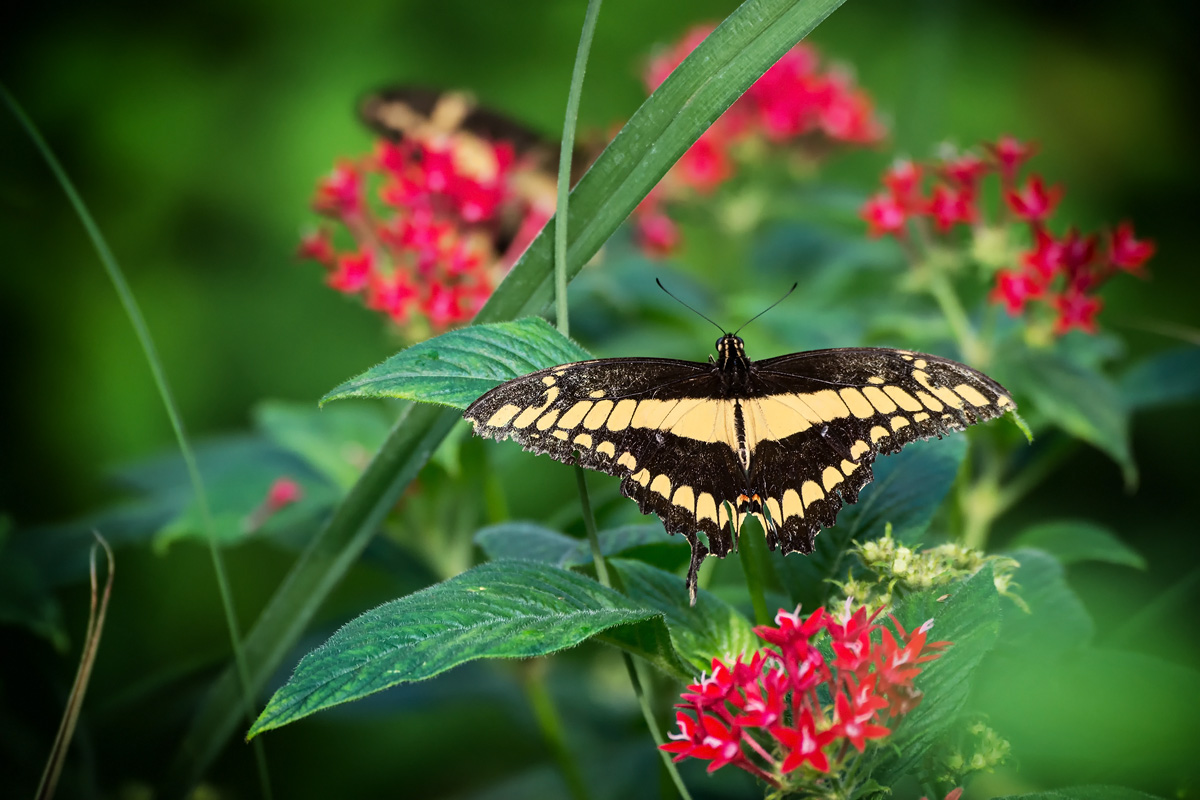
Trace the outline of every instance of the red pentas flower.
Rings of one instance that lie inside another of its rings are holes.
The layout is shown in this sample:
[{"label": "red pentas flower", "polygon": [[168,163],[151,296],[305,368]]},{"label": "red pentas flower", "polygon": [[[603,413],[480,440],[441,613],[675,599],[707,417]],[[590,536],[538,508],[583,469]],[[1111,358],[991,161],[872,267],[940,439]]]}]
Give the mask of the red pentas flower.
[{"label": "red pentas flower", "polygon": [[[836,146],[861,146],[875,144],[884,138],[886,131],[876,115],[871,97],[857,87],[847,71],[823,69],[818,51],[806,42],[791,48],[740,97],[680,159],[655,190],[658,200],[641,206],[634,213],[639,243],[648,254],[661,257],[675,249],[680,241],[679,233],[663,212],[663,203],[711,193],[736,175],[745,160],[743,155],[761,151],[764,145],[787,148],[817,159]],[[710,25],[690,29],[683,38],[651,59],[643,76],[647,91],[654,91],[714,28]],[[644,217],[654,221],[643,224]]]},{"label": "red pentas flower", "polygon": [[[682,692],[677,719],[678,730],[662,748],[679,760],[690,757],[709,761],[709,772],[730,764],[751,773],[773,786],[791,791],[816,788],[826,774],[845,769],[849,761],[892,732],[902,716],[915,708],[921,696],[913,684],[923,665],[936,657],[949,642],[927,642],[930,621],[909,634],[893,617],[892,628],[876,623],[876,615],[861,609],[851,614],[848,607],[837,617],[820,608],[806,618],[798,612],[779,611],[775,626],[758,626],[754,631],[767,645],[748,660],[741,655],[731,664],[714,658],[711,672]],[[835,657],[829,661],[823,654],[823,645],[831,645]]]},{"label": "red pentas flower", "polygon": [[[1030,313],[1045,316],[1044,330],[1062,334],[1074,329],[1092,333],[1097,330],[1096,317],[1103,304],[1096,292],[1119,270],[1143,276],[1143,267],[1156,250],[1153,241],[1136,239],[1131,223],[1123,222],[1112,231],[1086,235],[1071,227],[1062,235],[1053,233],[1050,222],[1064,193],[1060,185],[1048,186],[1041,174],[1031,174],[1021,182],[1020,172],[1037,151],[1036,146],[1005,135],[996,142],[982,144],[991,157],[986,159],[971,152],[951,153],[939,162],[925,165],[906,159],[895,162],[881,177],[885,191],[866,200],[860,211],[871,237],[890,235],[909,241],[908,230],[913,226],[925,235],[915,237],[908,250],[919,258],[932,233],[948,236],[959,226],[968,226],[985,253],[996,242],[1028,240],[1031,246],[1001,252],[1002,260],[991,262],[985,274],[994,282],[988,298],[1014,316]],[[985,220],[981,196],[987,186],[985,178],[998,172],[1004,212],[998,220]],[[933,175],[927,191],[922,179]]]},{"label": "red pentas flower", "polygon": [[[341,160],[330,175],[318,182],[313,208],[334,223],[303,237],[298,255],[327,267],[329,285],[346,294],[362,294],[367,307],[385,314],[398,325],[413,327],[413,337],[466,322],[478,311],[500,279],[553,213],[547,202],[528,191],[533,164],[521,161],[511,144],[458,133],[414,134],[398,142],[380,141],[372,154],[353,161]],[[339,227],[353,245],[341,248],[335,242],[334,230]]]}]

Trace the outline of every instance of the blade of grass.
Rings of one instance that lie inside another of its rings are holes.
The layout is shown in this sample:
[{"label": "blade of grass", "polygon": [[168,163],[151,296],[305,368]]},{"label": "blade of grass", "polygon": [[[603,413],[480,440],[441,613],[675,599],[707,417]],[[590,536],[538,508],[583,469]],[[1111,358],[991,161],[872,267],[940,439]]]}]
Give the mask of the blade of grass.
[{"label": "blade of grass", "polygon": [[[54,174],[85,229],[111,281],[137,337],[172,427],[188,473],[207,540],[240,684],[239,705],[249,724],[254,720],[253,692],[232,595],[222,555],[217,543],[207,497],[194,455],[152,338],[139,306],[109,246],[66,172],[32,121],[4,86],[0,84],[0,94]],[[264,748],[256,743],[254,749],[262,793],[266,799],[271,797],[270,785]]]},{"label": "blade of grass", "polygon": [[[747,0],[708,37],[639,109],[572,191],[568,217],[567,278],[574,276],[677,159],[755,79],[845,0]],[[452,410],[423,405],[406,412],[364,474],[279,587],[246,639],[251,685],[259,689],[280,664],[331,589],[361,553],[377,525],[459,415]],[[237,680],[228,669],[217,681],[192,725],[170,770],[167,796],[182,796],[203,772],[232,733],[238,716],[232,712]],[[551,300],[554,283],[552,256],[555,224],[550,221],[477,315],[475,322],[498,322],[541,312]]]},{"label": "blade of grass", "polygon": [[[39,800],[49,800],[53,797],[70,744],[82,705],[103,630],[115,574],[115,563],[112,551],[107,541],[99,533],[93,532],[97,541],[90,550],[89,569],[91,589],[89,614],[79,665],[63,715],[35,797]],[[102,547],[106,556],[107,566],[104,590],[99,594],[96,567],[96,551]]]}]

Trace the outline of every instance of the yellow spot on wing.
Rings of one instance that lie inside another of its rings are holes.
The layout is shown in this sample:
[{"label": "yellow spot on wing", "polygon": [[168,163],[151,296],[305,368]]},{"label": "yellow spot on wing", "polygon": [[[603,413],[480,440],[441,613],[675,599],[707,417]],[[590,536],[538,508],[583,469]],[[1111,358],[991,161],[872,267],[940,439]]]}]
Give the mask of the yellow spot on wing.
[{"label": "yellow spot on wing", "polygon": [[954,387],[954,391],[958,393],[974,406],[981,407],[989,405],[989,400],[973,386],[964,383]]},{"label": "yellow spot on wing", "polygon": [[876,409],[882,414],[886,414],[896,410],[897,406],[883,391],[876,387],[871,386],[863,388],[863,393]]},{"label": "yellow spot on wing", "polygon": [[822,472],[822,481],[824,488],[827,492],[832,490],[836,485],[844,480],[844,476],[840,470],[833,466],[829,466]]},{"label": "yellow spot on wing", "polygon": [[870,446],[863,440],[858,440],[850,447],[850,454],[851,458],[856,460],[870,450]]},{"label": "yellow spot on wing", "polygon": [[632,479],[644,487],[650,482],[650,473],[645,469],[643,469],[632,475]]},{"label": "yellow spot on wing", "polygon": [[843,460],[840,466],[843,473],[848,476],[856,470],[860,465],[857,463],[846,460]]},{"label": "yellow spot on wing", "polygon": [[609,430],[616,431],[623,430],[628,427],[638,403],[634,400],[628,399],[623,399],[618,402],[614,408],[607,421],[606,426]]},{"label": "yellow spot on wing", "polygon": [[841,397],[851,412],[857,417],[861,419],[868,418],[875,415],[875,410],[871,403],[867,400],[859,390],[851,387],[840,390]]},{"label": "yellow spot on wing", "polygon": [[611,458],[615,455],[615,446],[613,442],[609,441],[604,441],[595,449],[598,453],[606,455]]},{"label": "yellow spot on wing", "polygon": [[681,486],[676,489],[671,499],[673,503],[693,513],[695,506],[695,496],[691,486]]},{"label": "yellow spot on wing", "polygon": [[505,404],[489,418],[485,424],[490,427],[502,427],[508,425],[511,421],[522,409],[514,404]]},{"label": "yellow spot on wing", "polygon": [[594,405],[583,421],[583,426],[591,430],[595,430],[599,428],[604,424],[610,413],[614,405],[611,400],[601,400]]},{"label": "yellow spot on wing", "polygon": [[714,524],[718,521],[717,513],[717,509],[713,495],[704,491],[699,496],[696,507],[696,515],[698,519],[706,519],[711,520]]},{"label": "yellow spot on wing", "polygon": [[664,474],[660,474],[654,478],[650,485],[650,489],[662,495],[665,499],[669,499],[671,495],[671,483],[669,478]]},{"label": "yellow spot on wing", "polygon": [[803,506],[800,495],[795,489],[789,488],[784,492],[782,508],[785,517],[790,517],[795,516],[803,518]]},{"label": "yellow spot on wing", "polygon": [[605,397],[605,392],[602,390],[596,390],[589,393],[589,397],[596,399]]},{"label": "yellow spot on wing", "polygon": [[886,382],[884,378],[879,376],[872,376],[868,378],[868,382],[872,384],[881,385]]},{"label": "yellow spot on wing", "polygon": [[555,384],[556,380],[553,376],[544,376],[542,382],[547,386],[552,386]]},{"label": "yellow spot on wing", "polygon": [[870,432],[871,438],[873,443],[877,443],[882,439],[891,435],[888,430],[881,426],[874,426]]},{"label": "yellow spot on wing", "polygon": [[850,416],[850,410],[840,396],[833,390],[829,389],[799,396],[804,400],[819,414],[823,423]]},{"label": "yellow spot on wing", "polygon": [[784,513],[779,500],[773,497],[770,497],[764,502],[772,520],[777,524],[782,524],[785,519]]},{"label": "yellow spot on wing", "polygon": [[569,435],[566,431],[562,430],[555,430],[552,434],[554,437],[566,442],[569,438]]},{"label": "yellow spot on wing", "polygon": [[997,399],[995,404],[999,407],[1004,407],[1013,405],[1013,401],[1008,396],[1002,395],[997,398]]},{"label": "yellow spot on wing", "polygon": [[925,392],[919,391],[916,394],[918,400],[924,404],[929,409],[934,412],[939,412],[944,409],[944,405],[935,398]]},{"label": "yellow spot on wing", "polygon": [[676,400],[665,401],[653,399],[647,399],[639,402],[629,424],[636,428],[650,428],[659,429],[663,420],[671,410],[679,402]]},{"label": "yellow spot on wing", "polygon": [[891,398],[895,401],[898,406],[907,411],[912,412],[922,410],[922,404],[899,386],[889,385],[882,390]]},{"label": "yellow spot on wing", "polygon": [[593,403],[589,401],[580,401],[571,406],[560,418],[558,423],[559,427],[568,428],[573,428],[579,425],[591,408]]},{"label": "yellow spot on wing", "polygon": [[743,406],[746,411],[744,416],[747,421],[747,443],[753,449],[763,439],[783,439],[812,427],[812,420],[816,415],[813,409],[800,401],[796,395],[776,395],[765,397],[745,400]]},{"label": "yellow spot on wing", "polygon": [[814,503],[823,499],[825,495],[820,486],[815,481],[806,481],[801,488],[801,497],[804,503],[805,508],[809,508]]},{"label": "yellow spot on wing", "polygon": [[590,449],[593,444],[593,440],[590,434],[583,433],[576,436],[574,440],[574,443],[582,447]]},{"label": "yellow spot on wing", "polygon": [[922,422],[930,418],[929,414],[925,412],[921,412],[914,414],[912,420],[917,423]]},{"label": "yellow spot on wing", "polygon": [[617,463],[631,470],[631,471],[637,468],[637,463],[636,458],[629,452],[625,451],[618,460]]},{"label": "yellow spot on wing", "polygon": [[524,429],[534,422],[554,401],[557,397],[560,390],[556,387],[551,386],[544,392],[544,401],[542,405],[533,407],[529,407],[522,411],[512,423],[513,427]]},{"label": "yellow spot on wing", "polygon": [[925,369],[927,365],[927,361],[924,359],[918,359],[912,364],[918,369]]},{"label": "yellow spot on wing", "polygon": [[537,429],[544,431],[550,428],[558,417],[560,413],[558,409],[553,409],[542,416],[537,420],[536,425]]},{"label": "yellow spot on wing", "polygon": [[910,421],[905,417],[897,415],[891,419],[891,426],[893,431],[897,431],[909,425]]}]

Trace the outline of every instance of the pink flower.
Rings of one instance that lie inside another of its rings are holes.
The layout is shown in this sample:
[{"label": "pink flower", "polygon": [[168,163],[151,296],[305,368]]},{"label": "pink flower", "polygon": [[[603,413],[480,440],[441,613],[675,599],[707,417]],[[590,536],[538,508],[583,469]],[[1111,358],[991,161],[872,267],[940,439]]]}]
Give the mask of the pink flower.
[{"label": "pink flower", "polygon": [[354,293],[362,290],[367,286],[373,269],[374,259],[370,251],[360,251],[338,257],[335,270],[330,274],[327,280],[330,286],[339,291],[347,293]]},{"label": "pink flower", "polygon": [[905,205],[890,194],[884,193],[872,197],[865,203],[860,211],[860,217],[868,223],[868,236],[879,237],[885,234],[891,234],[903,239],[909,217]]},{"label": "pink flower", "polygon": [[940,184],[934,187],[933,194],[927,205],[927,213],[932,217],[939,232],[946,233],[956,224],[970,224],[976,221],[975,197],[970,190],[963,188],[953,188],[944,184]]},{"label": "pink flower", "polygon": [[1042,223],[1050,216],[1062,195],[1062,189],[1057,186],[1046,188],[1040,175],[1032,175],[1023,188],[1010,190],[1006,194],[1005,198],[1009,206],[1018,218],[1034,223]]},{"label": "pink flower", "polygon": [[1119,224],[1110,236],[1109,259],[1114,266],[1137,275],[1143,275],[1142,268],[1146,261],[1154,255],[1156,247],[1153,241],[1147,240],[1137,240],[1134,236],[1132,223],[1126,221]]},{"label": "pink flower", "polygon": [[1086,295],[1081,291],[1069,289],[1067,291],[1054,297],[1053,304],[1058,314],[1054,329],[1056,334],[1063,334],[1073,329],[1079,329],[1091,334],[1096,333],[1097,329],[1095,318],[1104,304],[1099,297]]},{"label": "pink flower", "polygon": [[995,143],[985,143],[985,147],[991,152],[998,165],[1004,185],[1011,186],[1015,181],[1017,172],[1021,165],[1035,154],[1037,150],[1037,145],[1030,143],[1023,143],[1011,136],[1004,135]]}]

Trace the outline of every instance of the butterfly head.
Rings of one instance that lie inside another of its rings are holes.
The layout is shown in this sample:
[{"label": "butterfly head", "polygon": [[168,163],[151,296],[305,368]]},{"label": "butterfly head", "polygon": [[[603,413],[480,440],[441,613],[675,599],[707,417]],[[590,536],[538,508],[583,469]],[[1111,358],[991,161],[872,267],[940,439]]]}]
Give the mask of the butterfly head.
[{"label": "butterfly head", "polygon": [[716,363],[718,368],[723,371],[736,370],[745,370],[750,363],[745,354],[743,339],[734,334],[725,334],[716,341],[716,349],[718,356]]}]

